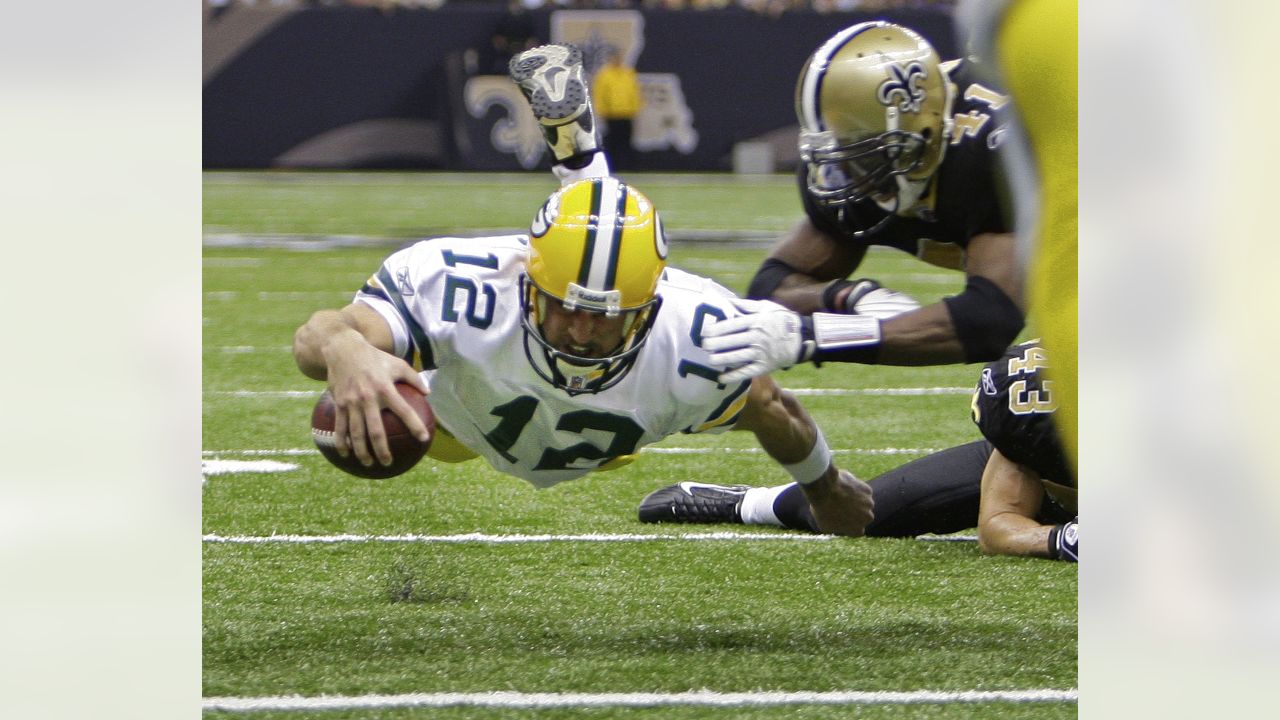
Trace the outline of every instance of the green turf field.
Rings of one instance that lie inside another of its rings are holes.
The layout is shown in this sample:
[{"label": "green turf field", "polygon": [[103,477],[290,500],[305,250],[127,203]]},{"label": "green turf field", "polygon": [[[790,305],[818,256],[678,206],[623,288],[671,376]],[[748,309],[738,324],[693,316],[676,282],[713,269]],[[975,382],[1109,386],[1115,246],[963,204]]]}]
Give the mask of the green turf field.
[{"label": "green turf field", "polygon": [[[1077,687],[1077,567],[1049,561],[982,557],[970,541],[815,538],[757,526],[644,526],[635,520],[636,503],[649,491],[680,480],[774,485],[789,480],[744,433],[669,438],[623,469],[539,490],[477,462],[449,466],[425,462],[400,478],[376,481],[347,477],[312,450],[307,419],[321,386],[296,372],[289,349],[293,331],[314,309],[342,306],[389,251],[426,235],[518,230],[556,184],[550,175],[207,173],[204,180],[203,460],[204,688],[206,715],[220,716],[259,698],[253,718],[826,718],[953,718],[1076,717],[1073,699],[1014,701]],[[977,366],[911,368],[832,365],[794,368],[777,379],[796,392],[825,432],[840,464],[867,478],[925,453],[978,438],[967,411]],[[742,290],[775,236],[798,218],[798,200],[790,177],[636,176],[626,178],[654,199],[673,238],[670,263]],[[963,278],[894,252],[872,252],[861,272],[927,302],[960,290]],[[688,704],[692,691],[716,692],[724,705]],[[352,702],[367,709],[320,709],[319,697]],[[312,702],[300,710],[275,709],[283,696]],[[544,696],[560,698],[555,707],[523,707]],[[958,693],[1021,691],[1004,699]],[[929,703],[910,693],[926,690],[944,693]],[[897,702],[874,699],[884,692],[909,693]],[[653,693],[640,701],[620,693]]]}]

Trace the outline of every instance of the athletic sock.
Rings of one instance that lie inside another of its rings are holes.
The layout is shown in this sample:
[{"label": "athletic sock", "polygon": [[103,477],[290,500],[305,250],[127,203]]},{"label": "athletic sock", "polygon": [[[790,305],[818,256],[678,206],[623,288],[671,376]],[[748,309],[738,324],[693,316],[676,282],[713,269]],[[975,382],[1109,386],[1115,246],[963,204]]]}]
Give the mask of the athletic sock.
[{"label": "athletic sock", "polygon": [[747,491],[741,501],[739,511],[743,524],[749,524],[770,525],[784,527],[784,525],[774,512],[774,501],[789,485],[759,488],[752,488]]},{"label": "athletic sock", "polygon": [[606,155],[602,152],[594,151],[588,154],[571,157],[561,164],[554,164],[551,169],[563,186],[581,180],[610,176],[610,169]]}]

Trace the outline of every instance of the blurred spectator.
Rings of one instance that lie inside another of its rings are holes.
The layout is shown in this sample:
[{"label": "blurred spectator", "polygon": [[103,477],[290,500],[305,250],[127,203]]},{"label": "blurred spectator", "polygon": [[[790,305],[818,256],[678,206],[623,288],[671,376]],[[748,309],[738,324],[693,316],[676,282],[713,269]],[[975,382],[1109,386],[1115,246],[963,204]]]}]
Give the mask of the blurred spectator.
[{"label": "blurred spectator", "polygon": [[643,104],[642,94],[635,69],[623,63],[620,50],[610,47],[606,54],[606,64],[596,72],[592,84],[592,100],[597,117],[603,120],[605,126],[604,147],[614,170],[633,168],[632,132],[634,119]]},{"label": "blurred spectator", "polygon": [[496,26],[491,39],[493,53],[486,70],[489,74],[506,75],[511,57],[535,46],[537,42],[533,21],[528,11],[529,7],[538,7],[541,3],[537,0],[509,0],[506,12]]}]

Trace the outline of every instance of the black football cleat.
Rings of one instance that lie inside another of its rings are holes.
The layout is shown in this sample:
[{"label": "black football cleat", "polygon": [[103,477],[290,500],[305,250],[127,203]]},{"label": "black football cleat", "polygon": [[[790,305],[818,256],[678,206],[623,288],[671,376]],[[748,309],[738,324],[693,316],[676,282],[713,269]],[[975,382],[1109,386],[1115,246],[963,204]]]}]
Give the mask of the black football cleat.
[{"label": "black football cleat", "polygon": [[638,511],[639,521],[648,523],[671,522],[698,523],[742,523],[739,507],[749,485],[726,486],[686,481],[660,489],[649,494],[641,501]]}]

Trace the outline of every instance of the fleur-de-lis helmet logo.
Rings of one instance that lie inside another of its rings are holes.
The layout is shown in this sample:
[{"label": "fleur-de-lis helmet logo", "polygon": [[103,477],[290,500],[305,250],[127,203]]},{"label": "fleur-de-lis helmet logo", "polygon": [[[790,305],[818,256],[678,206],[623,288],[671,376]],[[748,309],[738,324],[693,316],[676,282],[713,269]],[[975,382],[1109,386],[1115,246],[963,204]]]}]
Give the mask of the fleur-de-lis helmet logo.
[{"label": "fleur-de-lis helmet logo", "polygon": [[899,111],[916,113],[921,110],[921,105],[926,96],[920,84],[929,76],[926,69],[921,62],[913,62],[905,66],[899,63],[892,63],[887,66],[891,76],[879,85],[876,98],[883,104],[889,106],[896,104]]}]

